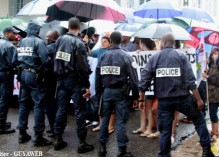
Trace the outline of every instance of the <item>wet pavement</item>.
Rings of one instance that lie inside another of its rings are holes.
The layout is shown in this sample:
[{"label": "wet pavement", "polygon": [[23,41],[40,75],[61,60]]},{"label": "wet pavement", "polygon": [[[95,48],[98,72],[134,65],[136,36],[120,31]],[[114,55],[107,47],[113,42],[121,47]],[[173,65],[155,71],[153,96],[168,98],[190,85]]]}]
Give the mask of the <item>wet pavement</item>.
[{"label": "wet pavement", "polygon": [[[33,147],[31,141],[27,143],[23,144],[19,144],[17,140],[18,138],[18,130],[16,130],[16,133],[7,135],[0,135],[0,156],[2,156],[1,153],[9,153],[8,156],[16,156],[17,151],[42,151],[43,157],[97,157],[98,151],[98,144],[97,139],[98,133],[94,132],[88,131],[87,141],[95,146],[95,150],[86,154],[79,155],[76,151],[77,149],[78,140],[76,135],[74,118],[69,114],[68,119],[68,125],[66,128],[63,138],[68,143],[68,147],[64,148],[63,150],[57,151],[53,151],[53,146],[37,147]],[[135,135],[130,132],[139,127],[139,111],[135,111],[130,113],[130,118],[127,124],[127,129],[129,137],[130,142],[129,143],[128,150],[136,157],[155,157],[159,150],[159,139],[150,139],[143,137],[138,136],[140,135]],[[194,133],[194,129],[193,125],[189,124],[184,124],[180,123],[177,129],[176,142],[171,146],[174,148],[181,143],[181,141]],[[110,141],[108,142],[107,149],[108,152],[107,157],[116,157],[117,152],[117,148],[115,140],[115,132],[110,137]],[[16,128],[18,121],[18,109],[12,108],[9,113],[8,117],[8,121],[12,122],[12,127]],[[33,137],[34,134],[33,129],[33,113],[31,112],[29,119],[29,128],[27,132]],[[179,154],[186,149],[179,149],[185,144],[176,149],[173,153],[173,157],[183,157],[186,155]],[[195,156],[190,157],[199,157],[196,152]],[[47,120],[46,122],[48,130],[49,129]],[[193,151],[199,151],[198,149]],[[188,155],[191,152],[187,152]]]}]

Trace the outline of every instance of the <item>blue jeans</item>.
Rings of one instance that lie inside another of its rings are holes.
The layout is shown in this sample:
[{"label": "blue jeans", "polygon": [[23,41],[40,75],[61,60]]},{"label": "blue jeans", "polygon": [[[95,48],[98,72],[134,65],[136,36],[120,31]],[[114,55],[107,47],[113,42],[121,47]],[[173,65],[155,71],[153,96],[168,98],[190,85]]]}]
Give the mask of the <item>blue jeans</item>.
[{"label": "blue jeans", "polygon": [[172,123],[174,118],[174,114],[175,110],[176,110],[182,113],[191,118],[195,126],[195,128],[200,138],[200,143],[202,147],[209,146],[211,141],[210,137],[203,114],[195,108],[196,107],[189,103],[187,103],[191,97],[187,97],[178,99],[176,98],[166,101],[164,101],[159,99],[158,106],[158,128],[161,133],[160,140],[160,151],[158,155],[158,157],[170,157],[171,155],[171,139]]},{"label": "blue jeans", "polygon": [[8,72],[0,72],[0,125],[4,125],[7,119],[8,109],[9,111],[9,105],[11,104],[9,104],[13,94],[13,74]]},{"label": "blue jeans", "polygon": [[218,123],[218,114],[217,116],[218,113],[219,103],[210,103],[209,106],[209,110],[210,118],[212,123]]},{"label": "blue jeans", "polygon": [[79,139],[82,143],[86,138],[87,132],[85,120],[86,116],[86,101],[87,100],[82,97],[83,93],[81,92],[81,88],[79,87],[78,86],[74,76],[71,76],[57,80],[57,100],[58,110],[56,116],[54,131],[56,135],[62,135],[67,124],[67,107],[70,103],[71,98],[72,99],[74,108],[74,113],[77,125],[77,135]]},{"label": "blue jeans", "polygon": [[35,121],[34,127],[34,131],[37,132],[43,132],[45,129],[45,115],[46,95],[46,89],[44,84],[45,83],[36,81],[36,73],[32,72],[24,71],[22,71],[21,78],[21,82],[20,97],[19,105],[20,103],[19,110],[19,123],[18,128],[24,130],[28,129],[27,124],[28,126],[28,118],[30,110],[30,107],[29,100],[32,99],[34,103],[34,123]]},{"label": "blue jeans", "polygon": [[108,142],[109,137],[108,130],[108,126],[111,114],[115,109],[116,117],[117,117],[116,124],[117,132],[116,130],[116,135],[118,147],[126,146],[129,140],[126,132],[126,124],[125,124],[128,119],[129,115],[128,102],[128,98],[126,94],[120,89],[119,88],[117,89],[105,88],[103,94],[103,101],[101,109],[101,113],[102,121],[100,128],[99,134],[99,138],[98,139],[100,143],[104,143]]}]

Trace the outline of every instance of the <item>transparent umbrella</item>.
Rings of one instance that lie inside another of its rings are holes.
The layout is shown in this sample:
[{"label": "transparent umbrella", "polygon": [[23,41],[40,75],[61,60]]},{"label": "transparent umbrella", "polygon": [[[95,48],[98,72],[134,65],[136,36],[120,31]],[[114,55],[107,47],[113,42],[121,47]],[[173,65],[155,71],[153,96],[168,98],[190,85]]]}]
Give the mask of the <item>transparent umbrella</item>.
[{"label": "transparent umbrella", "polygon": [[144,28],[142,28],[136,32],[133,36],[140,38],[150,38],[161,39],[163,35],[170,32],[171,33],[174,35],[176,40],[191,40],[190,35],[187,31],[180,27],[176,25],[170,24],[159,24],[155,23],[157,24],[152,24]]}]

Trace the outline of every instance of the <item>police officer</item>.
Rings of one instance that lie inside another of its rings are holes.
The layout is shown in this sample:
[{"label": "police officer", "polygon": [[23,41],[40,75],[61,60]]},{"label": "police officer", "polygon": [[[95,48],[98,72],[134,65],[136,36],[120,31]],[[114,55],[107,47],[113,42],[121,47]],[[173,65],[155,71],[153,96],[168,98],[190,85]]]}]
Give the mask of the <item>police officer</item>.
[{"label": "police officer", "polygon": [[117,136],[117,142],[119,149],[118,157],[132,157],[131,153],[126,153],[126,147],[128,142],[128,138],[126,132],[126,124],[125,124],[128,119],[129,110],[128,107],[128,94],[129,96],[128,87],[128,82],[130,82],[130,86],[132,90],[132,94],[136,104],[139,94],[138,91],[138,82],[137,71],[132,66],[134,62],[133,61],[132,57],[128,55],[125,51],[121,49],[122,36],[120,32],[115,31],[111,34],[110,38],[112,43],[111,49],[110,47],[107,52],[102,55],[101,56],[97,66],[96,73],[96,92],[99,99],[102,94],[102,101],[101,112],[102,122],[100,128],[99,136],[98,140],[100,144],[99,151],[99,157],[105,157],[107,152],[106,151],[106,144],[108,141],[109,136],[108,129],[108,125],[111,113],[115,110],[116,115],[117,119],[116,125],[117,131],[116,138]]},{"label": "police officer", "polygon": [[[140,92],[140,103],[143,103],[144,99],[144,93],[150,85],[150,83],[153,77],[155,81],[155,94],[158,98],[158,128],[161,133],[160,142],[160,151],[158,157],[171,157],[171,137],[172,123],[174,118],[174,114],[175,110],[176,110],[192,118],[196,130],[200,138],[200,142],[203,149],[203,153],[202,157],[214,157],[210,149],[210,143],[211,141],[209,133],[207,129],[205,120],[203,115],[200,111],[203,107],[203,102],[201,99],[195,83],[196,80],[192,70],[191,65],[187,59],[186,55],[173,48],[175,40],[174,37],[171,33],[168,33],[162,37],[161,45],[162,51],[152,56],[147,64],[141,74],[141,79],[139,88]],[[192,91],[197,103],[197,108],[191,104],[187,103],[190,97],[189,94],[190,94],[189,90]]]},{"label": "police officer", "polygon": [[46,91],[43,74],[46,70],[49,63],[50,62],[46,45],[43,40],[41,40],[38,36],[40,30],[40,26],[33,22],[29,22],[27,29],[27,37],[21,40],[19,44],[17,49],[18,53],[17,55],[18,67],[21,69],[20,80],[21,85],[20,94],[19,121],[18,129],[20,130],[19,135],[19,140],[18,138],[19,143],[23,143],[28,141],[32,138],[28,135],[26,131],[28,122],[28,117],[30,109],[29,103],[29,99],[32,98],[34,105],[34,120],[35,122],[34,127],[35,135],[33,141],[33,146],[40,146],[49,145],[53,144],[50,141],[43,137],[43,133],[45,129],[45,109],[46,103],[45,101]]},{"label": "police officer", "polygon": [[52,60],[52,62],[51,67],[50,65],[48,71],[46,74],[45,79],[45,83],[47,88],[46,105],[46,112],[50,127],[50,130],[45,131],[47,132],[49,137],[55,137],[54,132],[54,126],[57,109],[57,106],[55,100],[56,82],[57,82],[56,77],[54,73],[54,63],[55,47],[55,43],[59,36],[59,34],[56,30],[52,30],[48,32],[46,36],[47,46],[47,50],[48,48],[49,55]]},{"label": "police officer", "polygon": [[86,116],[86,99],[91,95],[89,90],[90,86],[89,79],[89,74],[91,73],[87,58],[87,53],[86,48],[84,44],[78,36],[80,29],[80,21],[76,18],[69,18],[69,32],[59,38],[56,42],[56,51],[54,65],[54,70],[57,76],[57,96],[56,94],[57,100],[58,110],[56,115],[55,126],[54,131],[56,136],[56,140],[54,144],[54,150],[59,150],[67,146],[67,143],[63,141],[62,137],[65,127],[67,123],[67,106],[72,98],[75,112],[75,116],[77,124],[77,135],[79,139],[79,144],[77,152],[80,153],[85,153],[90,151],[95,148],[91,145],[87,144],[86,139],[87,132],[85,120]]},{"label": "police officer", "polygon": [[3,134],[14,133],[15,131],[16,130],[11,128],[11,124],[10,122],[6,122],[7,118],[7,116],[10,104],[10,99],[12,98],[13,90],[13,83],[14,79],[13,70],[13,64],[12,66],[13,61],[13,57],[14,57],[16,53],[16,49],[12,42],[13,41],[15,40],[15,33],[19,33],[16,30],[11,27],[8,27],[3,30],[4,37],[1,39],[0,40],[0,134]]}]

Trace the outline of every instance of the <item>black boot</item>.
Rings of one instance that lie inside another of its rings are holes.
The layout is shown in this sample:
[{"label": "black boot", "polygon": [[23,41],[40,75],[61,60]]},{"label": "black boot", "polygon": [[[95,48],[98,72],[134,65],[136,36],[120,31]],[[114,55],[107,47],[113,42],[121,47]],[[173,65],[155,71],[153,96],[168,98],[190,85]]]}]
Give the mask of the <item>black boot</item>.
[{"label": "black boot", "polygon": [[99,146],[99,157],[106,157],[107,152],[106,149],[106,143],[100,143]]},{"label": "black boot", "polygon": [[126,151],[126,146],[121,146],[123,147],[119,147],[119,152],[117,156],[118,157],[133,157],[131,153]]},{"label": "black boot", "polygon": [[210,146],[206,146],[208,147],[203,147],[203,152],[202,157],[215,157],[215,156],[212,152]]},{"label": "black boot", "polygon": [[57,135],[56,134],[55,139],[56,137],[54,145],[54,150],[59,150],[67,146],[67,142],[63,141],[62,135]]},{"label": "black boot", "polygon": [[94,148],[94,146],[93,145],[89,145],[88,143],[84,141],[85,142],[80,142],[80,144],[79,144],[77,152],[80,154],[92,151]]},{"label": "black boot", "polygon": [[27,134],[26,130],[20,130],[19,133],[18,142],[20,143],[24,143],[30,140],[31,138],[32,137],[28,134]]},{"label": "black boot", "polygon": [[45,146],[52,145],[52,142],[47,139],[43,137],[43,133],[41,132],[35,132],[35,134],[34,138],[32,142],[33,142],[33,146]]},{"label": "black boot", "polygon": [[8,134],[16,132],[14,131],[16,130],[11,128],[11,124],[4,122],[5,123],[1,123],[0,126],[0,134]]}]

